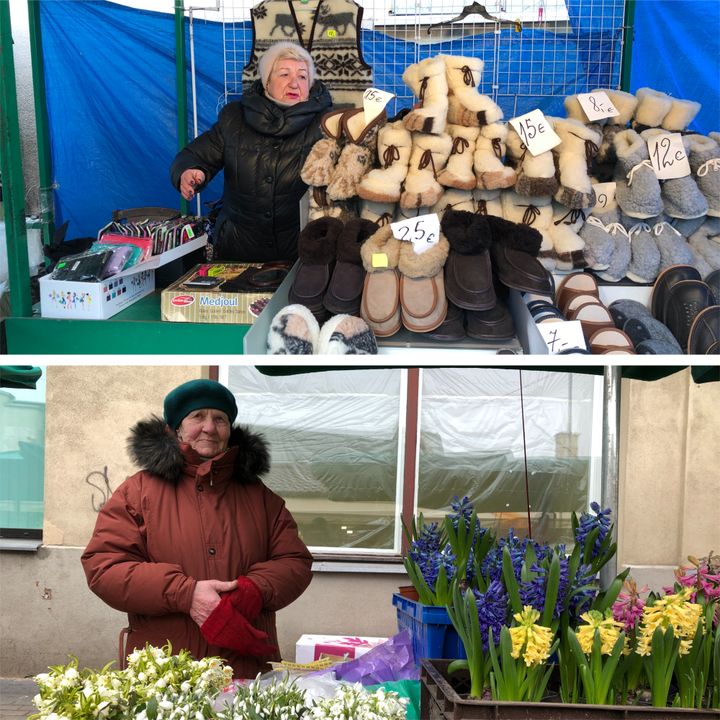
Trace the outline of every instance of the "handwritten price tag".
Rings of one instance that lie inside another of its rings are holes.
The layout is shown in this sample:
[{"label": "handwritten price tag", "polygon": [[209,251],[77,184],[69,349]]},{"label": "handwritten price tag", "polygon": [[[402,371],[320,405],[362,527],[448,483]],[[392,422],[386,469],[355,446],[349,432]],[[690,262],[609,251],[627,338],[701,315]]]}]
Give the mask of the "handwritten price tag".
[{"label": "handwritten price tag", "polygon": [[381,113],[391,98],[393,98],[395,94],[374,88],[368,88],[363,95],[363,104],[364,114],[366,125]]},{"label": "handwritten price tag", "polygon": [[678,133],[670,133],[654,136],[648,140],[648,150],[652,167],[658,179],[668,179],[684,177],[690,175],[691,171],[682,140],[682,136]]},{"label": "handwritten price tag", "polygon": [[433,213],[401,221],[390,224],[394,237],[402,241],[413,242],[415,254],[421,254],[426,251],[439,242],[440,230],[439,218],[437,214]]},{"label": "handwritten price tag", "polygon": [[589,121],[593,121],[618,116],[620,113],[614,106],[604,91],[584,94],[578,94],[577,98],[583,110]]},{"label": "handwritten price tag", "polygon": [[551,125],[540,110],[536,109],[522,116],[509,120],[509,122],[519,134],[524,145],[532,155],[536,156],[553,148],[561,142],[559,137],[554,131]]},{"label": "handwritten price tag", "polygon": [[558,354],[560,351],[575,348],[586,349],[586,345],[580,321],[573,321],[545,322],[536,325],[547,346],[550,354]]},{"label": "handwritten price tag", "polygon": [[592,212],[594,214],[602,214],[614,201],[616,189],[616,182],[608,182],[606,183],[596,183],[592,185],[596,196],[596,204]]}]

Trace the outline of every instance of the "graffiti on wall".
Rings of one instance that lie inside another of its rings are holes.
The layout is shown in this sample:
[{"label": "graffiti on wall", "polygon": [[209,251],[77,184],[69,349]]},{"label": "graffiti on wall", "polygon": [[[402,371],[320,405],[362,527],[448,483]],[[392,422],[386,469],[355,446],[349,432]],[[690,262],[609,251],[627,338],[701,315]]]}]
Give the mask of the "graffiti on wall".
[{"label": "graffiti on wall", "polygon": [[86,476],[85,481],[87,484],[99,491],[100,495],[97,498],[95,492],[91,492],[91,501],[93,509],[97,514],[113,493],[108,477],[108,469],[106,465],[102,471],[93,471]]}]

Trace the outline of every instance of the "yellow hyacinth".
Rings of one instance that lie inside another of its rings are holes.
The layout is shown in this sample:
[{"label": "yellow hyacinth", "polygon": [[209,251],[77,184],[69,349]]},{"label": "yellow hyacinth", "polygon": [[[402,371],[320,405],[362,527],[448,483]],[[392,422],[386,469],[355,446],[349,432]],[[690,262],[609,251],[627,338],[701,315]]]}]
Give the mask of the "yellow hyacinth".
[{"label": "yellow hyacinth", "polygon": [[600,632],[601,646],[601,654],[609,655],[612,651],[623,628],[623,624],[614,620],[610,611],[607,617],[598,611],[592,610],[581,615],[581,619],[587,624],[580,626],[577,630],[576,635],[582,650],[586,654],[590,654],[592,650],[595,633],[596,629]]},{"label": "yellow hyacinth", "polygon": [[652,635],[658,627],[664,632],[671,627],[675,636],[680,639],[679,655],[689,654],[699,621],[702,622],[702,606],[688,601],[693,588],[685,588],[678,593],[662,597],[651,606],[646,606],[643,610],[640,635],[638,641],[637,651],[641,656],[649,655],[652,650]]},{"label": "yellow hyacinth", "polygon": [[528,667],[542,663],[549,657],[549,652],[553,637],[553,633],[550,628],[535,624],[536,620],[540,617],[540,613],[527,604],[521,613],[516,613],[513,617],[520,625],[509,628],[512,644],[511,656],[516,659],[522,655],[524,662]]}]

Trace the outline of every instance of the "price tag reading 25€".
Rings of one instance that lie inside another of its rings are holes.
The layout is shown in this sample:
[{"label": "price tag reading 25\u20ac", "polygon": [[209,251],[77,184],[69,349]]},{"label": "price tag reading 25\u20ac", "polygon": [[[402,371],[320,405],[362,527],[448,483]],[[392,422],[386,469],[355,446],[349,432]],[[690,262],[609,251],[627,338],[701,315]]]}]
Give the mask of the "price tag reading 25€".
[{"label": "price tag reading 25\u20ac", "polygon": [[363,95],[363,105],[365,121],[367,125],[380,114],[394,94],[374,88],[368,88]]},{"label": "price tag reading 25\u20ac", "polygon": [[536,156],[553,148],[561,142],[560,138],[554,131],[550,123],[538,108],[523,115],[508,121],[518,133],[524,145],[532,155]]},{"label": "price tag reading 25\u20ac", "polygon": [[413,242],[415,254],[421,254],[439,242],[440,230],[440,225],[438,215],[434,213],[420,216],[390,224],[394,237],[402,241]]}]

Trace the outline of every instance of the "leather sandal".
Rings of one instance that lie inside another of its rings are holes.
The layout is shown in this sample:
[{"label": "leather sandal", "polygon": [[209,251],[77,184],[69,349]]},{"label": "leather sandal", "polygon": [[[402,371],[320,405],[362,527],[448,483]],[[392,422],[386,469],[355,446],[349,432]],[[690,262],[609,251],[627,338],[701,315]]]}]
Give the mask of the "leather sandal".
[{"label": "leather sandal", "polygon": [[555,295],[556,303],[562,312],[566,313],[568,310],[568,306],[573,297],[580,295],[589,295],[599,299],[599,290],[597,282],[593,275],[581,271],[569,274],[563,278],[558,287]]},{"label": "leather sandal", "polygon": [[592,354],[607,354],[617,352],[621,352],[624,354],[635,354],[635,350],[632,341],[626,333],[619,329],[613,327],[611,328],[602,328],[593,333],[588,340],[589,348]]}]

